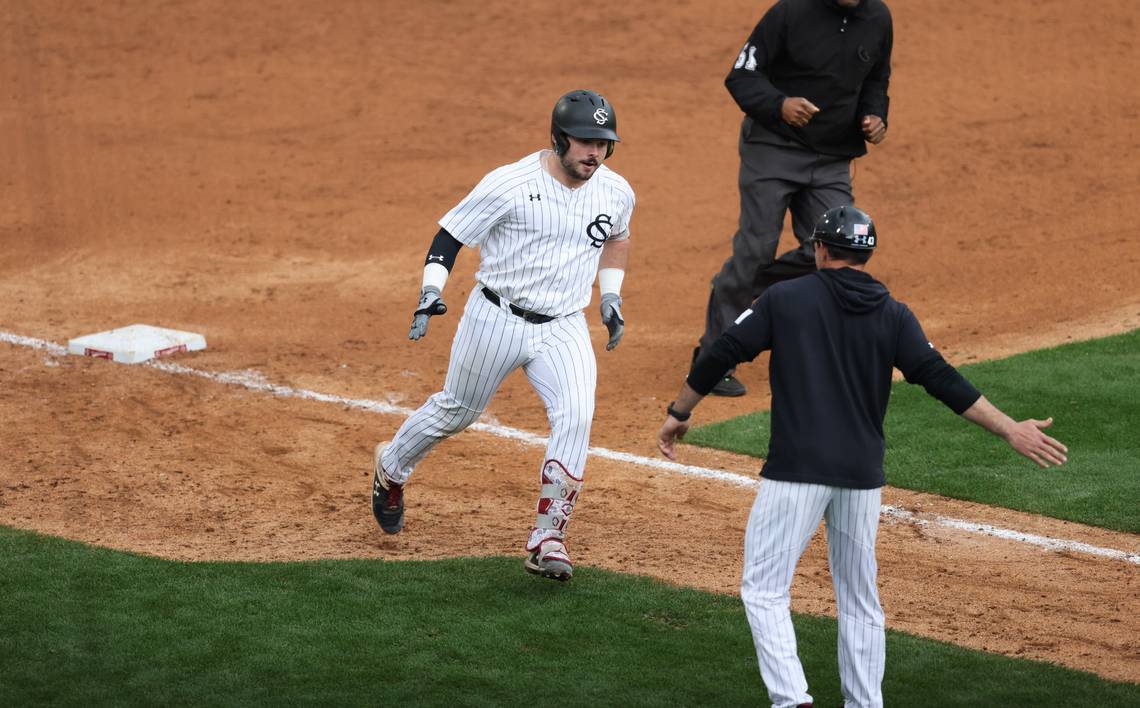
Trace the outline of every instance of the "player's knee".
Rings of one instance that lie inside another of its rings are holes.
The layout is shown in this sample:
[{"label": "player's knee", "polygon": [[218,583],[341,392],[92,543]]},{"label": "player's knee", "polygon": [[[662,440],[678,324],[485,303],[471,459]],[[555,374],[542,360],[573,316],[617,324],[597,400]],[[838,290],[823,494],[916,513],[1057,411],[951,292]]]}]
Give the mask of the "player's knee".
[{"label": "player's knee", "polygon": [[477,420],[482,411],[470,408],[465,406],[448,394],[440,392],[435,395],[435,404],[440,410],[439,421],[438,425],[441,433],[448,436],[453,435],[465,429]]},{"label": "player's knee", "polygon": [[467,428],[477,420],[481,412],[480,411],[463,408],[455,411],[453,415],[449,417],[450,426],[449,427],[449,434],[453,435]]},{"label": "player's knee", "polygon": [[882,627],[885,623],[884,613],[876,598],[864,598],[860,599],[849,599],[845,601],[841,600],[837,603],[837,614],[840,620],[872,627]]},{"label": "player's knee", "polygon": [[593,418],[593,408],[589,407],[572,411],[568,410],[561,412],[551,420],[552,429],[556,429],[560,433],[564,433],[574,438],[588,438],[591,429]]},{"label": "player's knee", "polygon": [[790,607],[790,592],[780,592],[762,588],[757,583],[751,583],[746,580],[741,586],[741,597],[745,605],[757,611],[765,611],[782,610]]}]

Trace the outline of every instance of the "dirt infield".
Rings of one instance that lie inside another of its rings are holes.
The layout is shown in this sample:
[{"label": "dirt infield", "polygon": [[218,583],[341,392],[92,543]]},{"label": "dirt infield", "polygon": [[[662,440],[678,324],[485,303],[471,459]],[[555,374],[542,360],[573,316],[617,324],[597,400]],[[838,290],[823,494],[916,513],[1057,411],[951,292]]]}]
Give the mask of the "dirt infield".
[{"label": "dirt infield", "polygon": [[[8,0],[0,12],[0,331],[52,341],[137,322],[204,332],[210,349],[177,360],[201,370],[251,372],[277,383],[413,408],[440,386],[457,315],[437,319],[425,341],[405,340],[426,247],[438,219],[485,171],[544,145],[551,102],[570,87],[594,87],[614,100],[623,140],[611,163],[638,191],[632,261],[624,290],[627,333],[621,347],[607,354],[595,306],[588,311],[599,355],[599,394],[593,444],[650,457],[664,403],[677,391],[702,322],[708,279],[726,257],[736,217],[736,110],[720,82],[767,2],[675,3],[574,3],[553,19],[543,3],[449,1],[301,4],[187,2],[53,3]],[[871,270],[915,310],[950,361],[962,363],[1140,327],[1140,244],[1127,211],[1140,191],[1140,163],[1118,157],[1140,151],[1140,101],[1132,80],[1139,68],[1133,0],[1094,3],[892,0],[896,37],[890,137],[855,169],[856,199],[876,217],[883,246]],[[423,558],[479,554],[519,554],[533,513],[540,451],[473,431],[442,444],[415,473],[404,534],[382,537],[368,511],[370,446],[392,434],[402,419],[325,403],[272,396],[211,381],[0,343],[0,523],[178,559]],[[1053,662],[1140,683],[1140,570],[1133,564],[888,519],[879,546],[883,598],[889,626],[978,648]],[[575,561],[734,593],[752,489],[595,459],[570,534]],[[887,488],[887,504],[1140,554],[1140,537]],[[484,419],[543,434],[546,422],[539,398],[518,375],[500,392]],[[796,574],[795,610],[834,613],[824,548],[817,539]],[[767,406],[763,361],[740,370],[753,396],[706,401],[697,415],[706,422]],[[685,448],[682,461],[755,475],[756,461]],[[464,252],[450,281],[448,301],[460,303],[477,259]]]}]

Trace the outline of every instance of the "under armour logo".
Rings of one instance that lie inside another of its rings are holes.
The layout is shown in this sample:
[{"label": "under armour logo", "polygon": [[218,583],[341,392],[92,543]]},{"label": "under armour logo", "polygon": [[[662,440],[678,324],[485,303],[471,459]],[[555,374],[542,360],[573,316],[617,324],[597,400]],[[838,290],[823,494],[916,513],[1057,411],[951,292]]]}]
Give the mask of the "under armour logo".
[{"label": "under armour logo", "polygon": [[529,196],[529,200],[532,201],[541,201],[541,194],[531,194],[527,196]]},{"label": "under armour logo", "polygon": [[438,259],[441,263],[445,260],[443,255],[429,255],[428,258],[429,261]]},{"label": "under armour logo", "polygon": [[593,118],[598,125],[605,125],[609,118],[609,113],[603,108],[597,108],[593,114]]},{"label": "under armour logo", "polygon": [[587,237],[590,239],[592,247],[601,248],[609,236],[613,226],[610,215],[600,214],[587,226],[586,233]]}]

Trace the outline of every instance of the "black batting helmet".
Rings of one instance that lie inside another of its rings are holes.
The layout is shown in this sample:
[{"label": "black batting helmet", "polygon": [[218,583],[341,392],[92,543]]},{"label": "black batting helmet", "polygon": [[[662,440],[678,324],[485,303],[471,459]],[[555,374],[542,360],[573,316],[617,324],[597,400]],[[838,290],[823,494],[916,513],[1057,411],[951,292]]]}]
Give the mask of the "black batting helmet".
[{"label": "black batting helmet", "polygon": [[855,207],[848,205],[830,209],[820,218],[814,228],[813,239],[826,244],[857,251],[869,251],[875,249],[877,242],[876,230],[870,215]]},{"label": "black batting helmet", "polygon": [[581,139],[604,139],[609,141],[606,158],[612,154],[615,142],[620,141],[616,131],[616,115],[612,105],[602,96],[590,90],[574,90],[560,97],[553,109],[551,129],[556,153],[561,156],[570,147],[566,135]]}]

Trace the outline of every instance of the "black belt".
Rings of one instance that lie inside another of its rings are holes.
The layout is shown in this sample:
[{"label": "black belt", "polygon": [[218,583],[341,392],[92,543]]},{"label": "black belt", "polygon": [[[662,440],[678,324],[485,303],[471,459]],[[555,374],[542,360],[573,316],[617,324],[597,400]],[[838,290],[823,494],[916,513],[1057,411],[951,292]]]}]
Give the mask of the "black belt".
[{"label": "black belt", "polygon": [[[509,308],[512,313],[527,322],[537,324],[541,324],[549,322],[557,318],[526,310],[513,304],[509,304]],[[482,292],[486,299],[495,305],[500,306],[501,300],[500,296],[493,291],[484,286]]]}]

